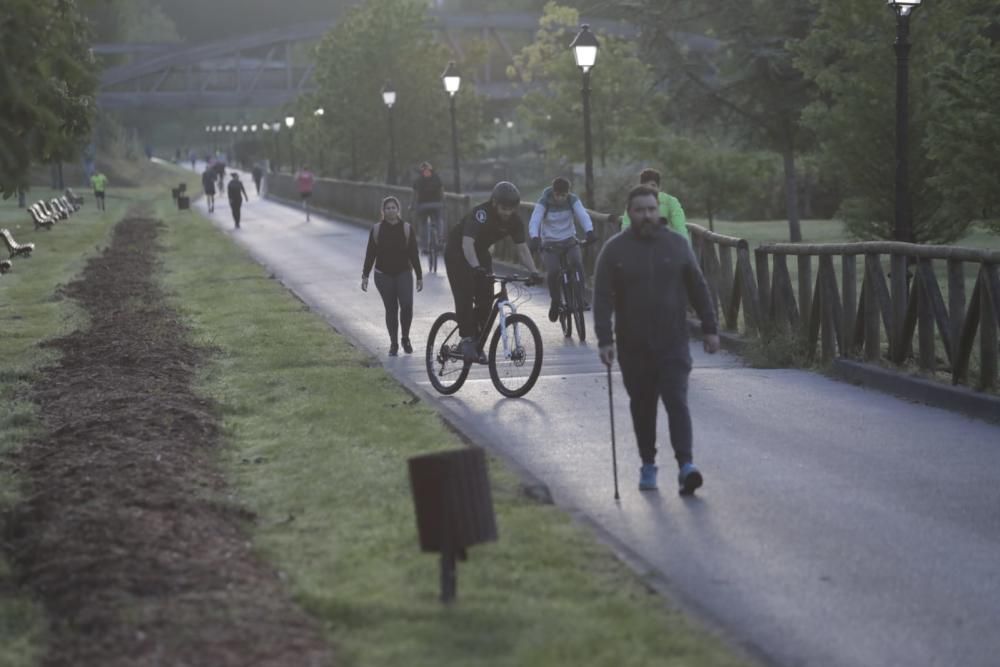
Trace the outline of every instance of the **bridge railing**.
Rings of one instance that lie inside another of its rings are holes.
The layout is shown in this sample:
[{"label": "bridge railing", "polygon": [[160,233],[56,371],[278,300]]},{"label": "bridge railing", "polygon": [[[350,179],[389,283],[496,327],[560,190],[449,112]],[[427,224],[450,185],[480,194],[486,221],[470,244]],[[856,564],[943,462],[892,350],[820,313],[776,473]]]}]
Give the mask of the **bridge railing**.
[{"label": "bridge railing", "polygon": [[[970,384],[970,363],[978,357],[978,388],[989,389],[996,387],[998,367],[998,327],[1000,323],[1000,279],[997,268],[1000,251],[889,242],[862,242],[838,244],[761,244],[755,251],[761,310],[771,331],[796,331],[803,336],[811,357],[819,344],[824,361],[834,357],[859,358],[872,363],[887,362],[900,367],[914,362],[921,371],[949,372],[953,384]],[[797,295],[787,258],[794,256],[797,264]],[[947,282],[947,304],[940,285]],[[819,265],[813,280],[814,257]]]}]

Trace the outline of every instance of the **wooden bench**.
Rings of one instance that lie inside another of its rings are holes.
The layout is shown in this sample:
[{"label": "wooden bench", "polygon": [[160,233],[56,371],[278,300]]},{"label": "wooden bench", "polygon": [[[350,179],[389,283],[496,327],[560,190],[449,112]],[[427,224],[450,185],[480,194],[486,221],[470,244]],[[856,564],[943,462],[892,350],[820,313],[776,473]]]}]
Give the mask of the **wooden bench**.
[{"label": "wooden bench", "polygon": [[76,212],[79,208],[71,203],[65,196],[58,197],[58,200],[71,214]]},{"label": "wooden bench", "polygon": [[2,236],[11,258],[22,256],[26,257],[30,256],[35,247],[33,243],[26,244],[22,245],[17,243],[12,236],[9,230],[5,229],[0,229],[0,236]]},{"label": "wooden bench", "polygon": [[50,230],[55,221],[55,219],[45,213],[43,209],[36,203],[27,208],[33,220],[35,229],[42,227]]}]

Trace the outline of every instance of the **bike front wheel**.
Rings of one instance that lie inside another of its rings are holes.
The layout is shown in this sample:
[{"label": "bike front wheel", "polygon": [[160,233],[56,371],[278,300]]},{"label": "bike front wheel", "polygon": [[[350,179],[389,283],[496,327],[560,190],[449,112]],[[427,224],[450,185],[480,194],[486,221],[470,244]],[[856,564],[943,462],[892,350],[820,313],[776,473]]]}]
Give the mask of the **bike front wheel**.
[{"label": "bike front wheel", "polygon": [[568,338],[573,336],[571,310],[574,301],[572,287],[566,280],[566,274],[563,274],[562,295],[562,303],[559,312],[559,320],[564,336]]},{"label": "bike front wheel", "polygon": [[460,348],[461,337],[456,313],[448,312],[441,315],[433,324],[428,335],[425,357],[426,370],[432,386],[441,394],[449,395],[458,391],[468,376],[471,365],[464,362]]},{"label": "bike front wheel", "polygon": [[[503,330],[498,326],[493,335],[490,346],[488,360],[491,379],[497,390],[506,397],[517,398],[526,395],[537,381],[542,366],[543,354],[542,338],[537,326],[531,319],[522,314],[511,314],[506,320]],[[506,344],[501,345],[502,339]]]}]

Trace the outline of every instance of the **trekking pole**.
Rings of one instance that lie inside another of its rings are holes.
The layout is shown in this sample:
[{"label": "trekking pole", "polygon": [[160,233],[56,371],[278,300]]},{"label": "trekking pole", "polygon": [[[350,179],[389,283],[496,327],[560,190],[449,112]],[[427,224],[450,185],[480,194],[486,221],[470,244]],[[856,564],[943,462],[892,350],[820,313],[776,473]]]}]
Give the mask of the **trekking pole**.
[{"label": "trekking pole", "polygon": [[615,498],[616,501],[620,499],[619,493],[616,454],[616,446],[613,401],[611,367],[609,363],[607,367],[607,380],[609,400],[609,405],[611,433],[612,456]]}]

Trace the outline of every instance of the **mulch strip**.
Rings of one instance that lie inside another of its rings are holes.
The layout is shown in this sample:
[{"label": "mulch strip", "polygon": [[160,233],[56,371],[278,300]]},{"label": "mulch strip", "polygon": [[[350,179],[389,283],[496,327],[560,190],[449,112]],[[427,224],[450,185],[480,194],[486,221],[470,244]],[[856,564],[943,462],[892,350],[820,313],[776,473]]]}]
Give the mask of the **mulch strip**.
[{"label": "mulch strip", "polygon": [[50,640],[44,665],[77,667],[130,665],[303,666],[332,664],[333,659],[314,622],[290,600],[277,573],[254,556],[245,527],[254,517],[224,500],[226,487],[213,459],[221,442],[217,408],[193,392],[194,373],[206,354],[191,344],[188,330],[169,307],[155,280],[158,221],[131,217],[117,224],[111,245],[64,292],[87,310],[92,326],[48,343],[62,353],[61,361],[45,369],[33,390],[47,434],[24,447],[9,461],[24,486],[24,500],[4,516],[2,546],[14,566],[19,584],[35,592],[50,618]]}]

